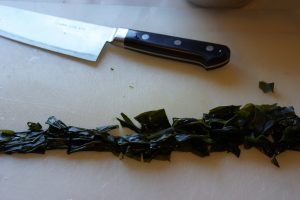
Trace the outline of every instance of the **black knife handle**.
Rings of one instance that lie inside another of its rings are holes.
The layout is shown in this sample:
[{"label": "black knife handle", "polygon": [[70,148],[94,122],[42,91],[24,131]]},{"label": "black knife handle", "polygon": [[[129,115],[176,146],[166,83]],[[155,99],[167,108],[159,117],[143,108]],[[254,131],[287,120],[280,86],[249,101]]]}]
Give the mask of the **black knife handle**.
[{"label": "black knife handle", "polygon": [[149,54],[173,59],[192,63],[199,64],[206,69],[212,69],[220,67],[228,63],[230,58],[230,50],[227,46],[213,43],[199,41],[188,39],[165,35],[147,32],[134,30],[128,30],[128,31],[124,40],[124,46],[125,48]]}]

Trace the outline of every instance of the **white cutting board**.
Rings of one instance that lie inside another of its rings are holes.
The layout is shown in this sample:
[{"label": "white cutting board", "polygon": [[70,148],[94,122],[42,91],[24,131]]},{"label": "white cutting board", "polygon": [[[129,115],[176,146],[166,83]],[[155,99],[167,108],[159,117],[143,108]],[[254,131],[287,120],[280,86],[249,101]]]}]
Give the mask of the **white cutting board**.
[{"label": "white cutting board", "polygon": [[[49,52],[0,38],[0,128],[19,130],[25,130],[27,121],[45,122],[48,116],[54,115],[69,125],[93,128],[100,125],[115,124],[120,112],[124,112],[132,117],[142,112],[165,107],[168,117],[201,117],[203,113],[216,106],[234,104],[241,105],[251,102],[260,104],[265,103],[278,103],[283,106],[292,105],[300,115],[299,77],[300,71],[300,38],[299,13],[286,10],[248,9],[224,11],[203,10],[189,7],[179,8],[105,5],[74,3],[70,4],[52,3],[25,3],[17,1],[9,2],[0,1],[4,5],[13,5],[17,7],[108,26],[131,28],[220,43],[230,46],[233,55],[230,64],[217,70],[207,71],[197,66],[140,54],[108,45],[95,64]],[[286,152],[279,157],[280,169],[273,166],[267,157],[254,150],[243,150],[239,159],[228,153],[215,153],[206,158],[200,158],[188,153],[173,153],[171,162],[155,161],[148,163],[142,163],[129,159],[120,160],[109,153],[84,152],[68,155],[63,151],[50,151],[43,155],[0,155],[0,200],[50,200],[143,199],[147,200],[160,199],[221,199],[226,200],[251,199],[298,199],[300,194],[299,187],[300,152]],[[275,94],[264,94],[257,88],[260,80],[275,82]]]}]

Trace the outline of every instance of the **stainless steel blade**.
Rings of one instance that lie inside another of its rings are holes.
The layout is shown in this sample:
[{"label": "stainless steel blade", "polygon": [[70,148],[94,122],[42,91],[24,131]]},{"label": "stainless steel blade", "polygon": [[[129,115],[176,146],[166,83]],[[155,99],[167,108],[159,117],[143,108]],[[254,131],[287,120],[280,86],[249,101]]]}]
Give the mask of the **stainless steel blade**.
[{"label": "stainless steel blade", "polygon": [[35,46],[53,51],[72,56],[92,61],[96,61],[100,53],[106,42],[111,42],[114,38],[117,29],[103,26],[80,22],[72,20],[56,17],[38,13],[15,8],[4,6],[0,6],[0,35],[17,41]]}]

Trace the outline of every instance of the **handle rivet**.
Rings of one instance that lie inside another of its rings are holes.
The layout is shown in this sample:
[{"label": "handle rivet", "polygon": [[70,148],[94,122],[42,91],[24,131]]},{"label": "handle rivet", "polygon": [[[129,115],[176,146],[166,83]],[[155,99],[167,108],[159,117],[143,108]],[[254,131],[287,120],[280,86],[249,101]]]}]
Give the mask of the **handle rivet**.
[{"label": "handle rivet", "polygon": [[211,52],[214,50],[214,46],[210,45],[209,45],[207,46],[206,47],[206,51]]},{"label": "handle rivet", "polygon": [[178,46],[182,44],[182,41],[180,40],[175,40],[174,43],[174,45]]},{"label": "handle rivet", "polygon": [[143,34],[142,37],[143,40],[147,40],[151,37],[147,34]]}]

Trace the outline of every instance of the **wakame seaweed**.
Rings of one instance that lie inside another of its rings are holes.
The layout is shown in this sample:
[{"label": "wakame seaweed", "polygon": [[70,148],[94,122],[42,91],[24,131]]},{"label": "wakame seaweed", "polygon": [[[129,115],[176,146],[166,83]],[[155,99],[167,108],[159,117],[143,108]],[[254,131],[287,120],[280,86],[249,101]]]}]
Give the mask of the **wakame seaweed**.
[{"label": "wakame seaweed", "polygon": [[248,104],[244,106],[222,106],[212,109],[200,119],[192,118],[173,118],[172,123],[170,123],[164,109],[145,112],[134,117],[135,122],[122,112],[118,120],[122,126],[130,129],[134,132],[128,135],[116,136],[111,133],[113,129],[118,129],[118,125],[103,126],[93,129],[88,129],[72,126],[68,126],[61,121],[52,116],[45,122],[50,126],[44,131],[39,123],[28,122],[28,131],[17,132],[10,130],[0,130],[0,152],[11,154],[12,153],[43,153],[47,150],[56,149],[66,149],[68,154],[80,151],[102,151],[111,152],[115,155],[121,157],[129,157],[140,161],[149,162],[154,159],[161,160],[170,160],[171,154],[174,151],[190,152],[202,157],[208,156],[214,152],[228,152],[233,154],[239,158],[242,146],[246,149],[255,148],[270,158],[271,163],[278,167],[279,165],[277,158],[279,154],[288,150],[300,151],[300,122],[299,118],[295,113],[293,107],[281,107],[276,104],[268,105],[262,105]]},{"label": "wakame seaweed", "polygon": [[265,93],[274,92],[274,82],[268,83],[263,81],[259,81],[259,88]]}]

